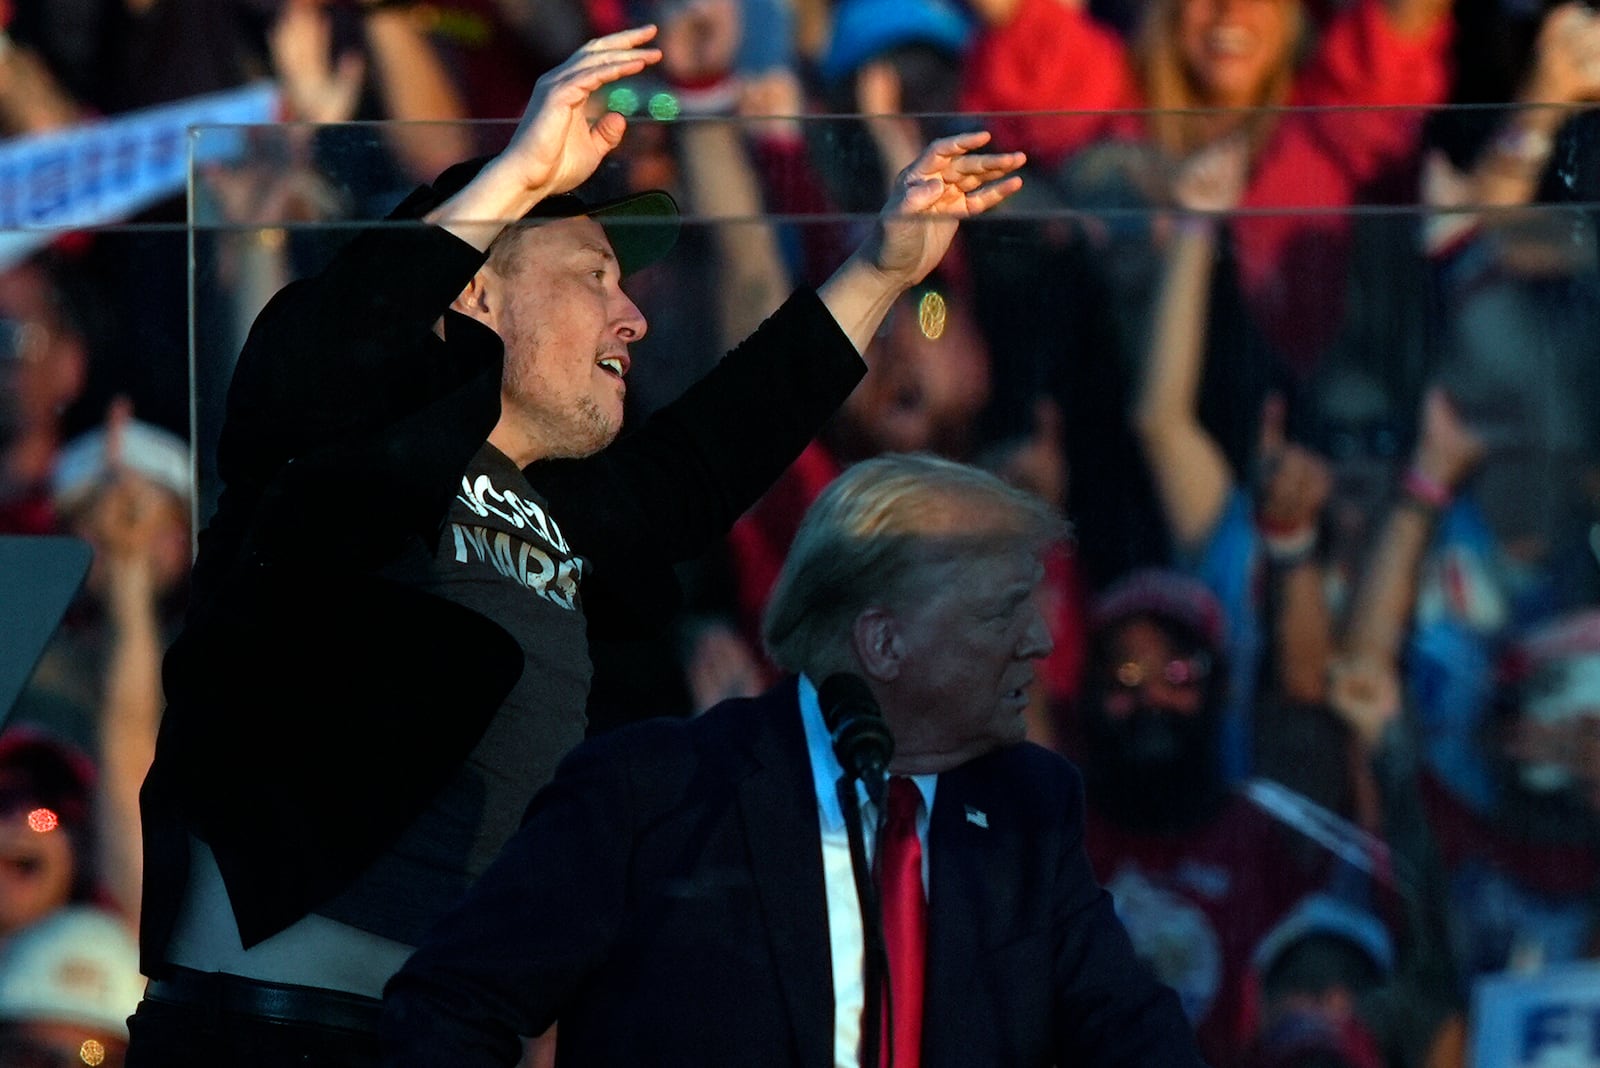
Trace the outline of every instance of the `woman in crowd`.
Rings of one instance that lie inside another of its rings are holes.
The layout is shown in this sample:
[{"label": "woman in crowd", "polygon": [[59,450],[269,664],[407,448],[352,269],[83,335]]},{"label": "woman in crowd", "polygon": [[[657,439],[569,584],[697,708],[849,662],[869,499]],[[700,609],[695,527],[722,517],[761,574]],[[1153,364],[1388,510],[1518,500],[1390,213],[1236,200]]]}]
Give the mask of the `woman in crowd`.
[{"label": "woman in crowd", "polygon": [[[1165,163],[1176,164],[1229,137],[1242,136],[1251,144],[1250,175],[1239,207],[1246,209],[1341,207],[1372,198],[1380,181],[1413,161],[1424,111],[1326,111],[1286,114],[1251,109],[1437,104],[1448,92],[1449,0],[1356,0],[1334,13],[1314,35],[1300,0],[1156,0],[1148,6],[1140,35],[1131,48],[1072,0],[977,0],[985,24],[968,61],[962,107],[971,112],[1026,111],[1020,131],[1008,131],[1039,162],[1055,167],[1091,143],[1107,137],[1153,142]],[[1291,368],[1309,370],[1342,321],[1340,293],[1348,260],[1348,221],[1338,215],[1294,213],[1237,218],[1230,226],[1240,285],[1255,322]],[[1159,165],[1138,180],[1153,200],[1169,197]],[[1109,114],[1069,117],[1037,113],[1131,108],[1155,109],[1149,114]]]}]

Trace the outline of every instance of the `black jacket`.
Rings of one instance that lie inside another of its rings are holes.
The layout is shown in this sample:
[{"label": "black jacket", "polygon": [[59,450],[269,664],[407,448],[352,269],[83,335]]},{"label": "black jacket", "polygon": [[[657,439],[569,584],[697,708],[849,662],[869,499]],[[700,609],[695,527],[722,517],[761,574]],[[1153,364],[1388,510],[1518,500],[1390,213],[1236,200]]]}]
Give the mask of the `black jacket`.
[{"label": "black jacket", "polygon": [[[217,460],[225,490],[201,541],[190,617],[163,665],[167,705],[154,762],[141,794],[146,853],[142,947],[147,974],[158,974],[184,884],[189,831],[211,845],[247,947],[283,929],[344,888],[417,815],[468,754],[522,668],[522,653],[506,630],[474,612],[379,577],[380,568],[419,540],[431,553],[465,468],[498,419],[502,348],[492,331],[447,309],[485,256],[440,228],[378,227],[354,239],[319,276],[286,286],[259,315],[236,366]],[[571,545],[593,564],[581,595],[592,632],[626,636],[663,623],[678,603],[670,563],[699,555],[795,458],[864,373],[864,364],[814,293],[799,290],[763,327],[676,402],[590,459],[535,463],[525,473],[552,506]],[[431,329],[443,315],[445,340]]]}]

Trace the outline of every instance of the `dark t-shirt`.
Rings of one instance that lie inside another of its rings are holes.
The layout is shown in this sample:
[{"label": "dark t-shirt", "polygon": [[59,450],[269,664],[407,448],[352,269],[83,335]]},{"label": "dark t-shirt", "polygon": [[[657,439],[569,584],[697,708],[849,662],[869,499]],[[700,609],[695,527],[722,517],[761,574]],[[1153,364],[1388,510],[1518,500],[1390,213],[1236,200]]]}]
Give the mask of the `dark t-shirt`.
[{"label": "dark t-shirt", "polygon": [[424,589],[500,623],[524,650],[524,671],[461,770],[390,848],[344,892],[318,910],[323,915],[407,944],[416,944],[429,926],[487,866],[517,826],[532,795],[552,778],[558,761],[583,738],[591,668],[579,588],[589,563],[571,550],[546,503],[509,458],[487,443],[470,462],[431,559],[421,546],[389,568],[386,576]]}]

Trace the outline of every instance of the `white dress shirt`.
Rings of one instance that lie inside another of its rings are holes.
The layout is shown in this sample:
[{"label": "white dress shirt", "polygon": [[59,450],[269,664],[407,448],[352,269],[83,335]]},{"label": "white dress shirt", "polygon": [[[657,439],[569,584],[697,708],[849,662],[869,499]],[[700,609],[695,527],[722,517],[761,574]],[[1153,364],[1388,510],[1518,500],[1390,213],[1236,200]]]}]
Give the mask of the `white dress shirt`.
[{"label": "white dress shirt", "polygon": [[[837,1068],[860,1068],[861,1023],[864,1004],[862,923],[844,817],[836,792],[836,783],[842,771],[825,724],[814,684],[803,674],[798,681],[798,696],[818,804],[820,838],[825,882],[835,1004],[834,1031],[834,1062]],[[928,887],[928,825],[938,776],[934,774],[910,776],[924,799],[916,822],[922,847],[922,876],[925,895]],[[857,782],[857,795],[863,817],[867,855],[873,855],[876,820],[873,806],[867,801],[864,787]]]}]

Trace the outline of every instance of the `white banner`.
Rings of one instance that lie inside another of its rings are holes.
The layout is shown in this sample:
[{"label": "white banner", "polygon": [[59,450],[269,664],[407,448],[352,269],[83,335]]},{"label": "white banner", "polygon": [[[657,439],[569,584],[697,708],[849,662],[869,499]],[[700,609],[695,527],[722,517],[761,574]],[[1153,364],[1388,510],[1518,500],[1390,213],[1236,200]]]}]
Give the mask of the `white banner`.
[{"label": "white banner", "polygon": [[[188,99],[61,130],[10,140],[0,145],[0,267],[12,265],[65,230],[97,226],[116,221],[186,189],[190,128],[201,125],[243,125],[267,123],[277,119],[279,95],[274,83],[260,82],[233,90]],[[225,158],[240,151],[241,138],[205,137],[197,162]]]},{"label": "white banner", "polygon": [[1258,807],[1284,824],[1311,839],[1351,866],[1386,884],[1393,882],[1394,876],[1390,869],[1390,850],[1383,841],[1356,825],[1274,780],[1254,777],[1244,785],[1245,796]]}]

